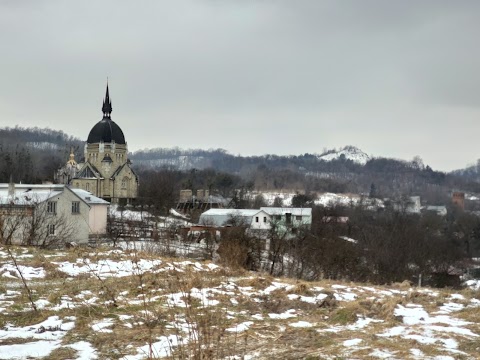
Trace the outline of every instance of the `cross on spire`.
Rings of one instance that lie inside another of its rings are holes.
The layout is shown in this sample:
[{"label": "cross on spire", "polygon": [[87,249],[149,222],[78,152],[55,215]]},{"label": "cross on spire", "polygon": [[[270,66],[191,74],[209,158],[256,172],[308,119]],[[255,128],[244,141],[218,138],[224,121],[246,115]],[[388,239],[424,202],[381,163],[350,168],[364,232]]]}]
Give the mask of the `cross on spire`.
[{"label": "cross on spire", "polygon": [[102,113],[103,111],[104,118],[110,118],[110,115],[112,111],[112,106],[111,101],[109,96],[108,79],[107,80],[106,93],[103,104],[102,109]]}]

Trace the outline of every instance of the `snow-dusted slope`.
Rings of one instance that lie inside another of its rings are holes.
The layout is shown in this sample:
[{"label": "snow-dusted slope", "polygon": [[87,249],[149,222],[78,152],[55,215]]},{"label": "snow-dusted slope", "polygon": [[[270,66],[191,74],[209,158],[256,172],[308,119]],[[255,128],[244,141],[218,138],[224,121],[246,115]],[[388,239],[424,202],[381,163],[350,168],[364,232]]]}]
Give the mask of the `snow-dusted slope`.
[{"label": "snow-dusted slope", "polygon": [[[128,241],[131,247],[128,251],[116,248],[74,249],[54,252],[31,248],[14,248],[13,255],[0,247],[0,276],[2,286],[0,292],[0,359],[8,360],[29,359],[97,359],[118,358],[126,360],[193,358],[242,359],[260,359],[316,358],[323,359],[418,359],[431,360],[478,359],[478,346],[480,337],[478,281],[471,280],[467,285],[473,290],[434,289],[410,286],[408,282],[386,286],[327,280],[312,282],[266,276],[262,273],[233,270],[212,263],[160,257],[152,250],[148,253],[141,253],[136,246],[144,241]],[[38,311],[32,311],[32,304],[25,298],[23,280],[35,291],[34,304]],[[200,330],[208,328],[209,338],[198,336]],[[52,297],[52,287],[61,295]],[[354,246],[354,239],[342,238]],[[81,316],[93,310],[95,316]],[[22,279],[21,275],[36,274]]]},{"label": "snow-dusted slope", "polygon": [[362,165],[365,165],[370,159],[369,155],[368,155],[358,148],[353,146],[347,146],[342,149],[338,151],[332,152],[319,156],[319,160],[329,161],[338,159],[344,156],[346,160],[350,160]]}]

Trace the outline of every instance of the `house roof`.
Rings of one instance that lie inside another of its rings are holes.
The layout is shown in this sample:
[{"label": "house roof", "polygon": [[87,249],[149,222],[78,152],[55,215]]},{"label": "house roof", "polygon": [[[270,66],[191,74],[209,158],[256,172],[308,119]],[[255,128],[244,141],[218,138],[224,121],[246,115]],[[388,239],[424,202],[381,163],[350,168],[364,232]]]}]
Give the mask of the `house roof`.
[{"label": "house roof", "polygon": [[289,213],[295,216],[311,216],[312,212],[312,208],[297,208],[277,207],[261,207],[260,210],[264,210],[267,214],[272,215],[283,215]]},{"label": "house roof", "polygon": [[215,216],[223,216],[227,215],[238,216],[253,216],[261,211],[262,210],[256,209],[220,209],[214,208],[216,209],[210,209],[203,213],[202,214],[202,215]]},{"label": "house roof", "polygon": [[201,214],[199,221],[200,224],[219,226],[223,226],[230,222],[233,218],[240,218],[242,223],[248,224],[252,221],[252,217],[260,213],[267,215],[264,211],[257,209],[211,209]]},{"label": "house roof", "polygon": [[88,204],[95,204],[108,205],[111,204],[107,201],[97,197],[92,194],[92,193],[82,189],[72,188],[69,189],[73,192],[84,201]]},{"label": "house roof", "polygon": [[[14,184],[14,190],[13,195],[9,194],[9,184],[2,183],[4,184],[0,184],[0,205],[21,205],[26,206],[30,205],[33,206],[61,194],[67,187],[62,184]],[[85,190],[69,188],[75,195],[88,204],[109,204],[108,202],[93,195]]]},{"label": "house roof", "polygon": [[46,185],[26,184],[15,184],[13,195],[9,194],[9,184],[5,183],[0,184],[0,204],[4,205],[8,204],[23,205],[33,205],[47,200],[59,194],[63,191],[63,185],[45,184]]}]

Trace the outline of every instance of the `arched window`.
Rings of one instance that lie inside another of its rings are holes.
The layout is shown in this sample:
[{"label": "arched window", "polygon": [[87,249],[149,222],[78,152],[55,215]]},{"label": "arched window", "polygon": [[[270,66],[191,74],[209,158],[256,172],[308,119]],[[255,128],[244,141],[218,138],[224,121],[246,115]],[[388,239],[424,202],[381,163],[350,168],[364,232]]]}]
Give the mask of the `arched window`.
[{"label": "arched window", "polygon": [[85,184],[85,189],[86,191],[90,191],[90,184],[88,183]]},{"label": "arched window", "polygon": [[128,188],[128,184],[129,180],[128,177],[124,177],[122,180],[121,184],[121,188],[123,189],[127,189]]}]

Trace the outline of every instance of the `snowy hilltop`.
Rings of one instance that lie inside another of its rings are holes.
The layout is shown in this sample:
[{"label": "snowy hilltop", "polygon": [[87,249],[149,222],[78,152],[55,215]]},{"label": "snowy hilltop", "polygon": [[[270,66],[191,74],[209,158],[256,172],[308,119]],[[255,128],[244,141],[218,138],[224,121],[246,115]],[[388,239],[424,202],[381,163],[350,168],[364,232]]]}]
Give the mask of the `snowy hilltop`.
[{"label": "snowy hilltop", "polygon": [[370,159],[370,156],[358,148],[353,146],[347,146],[337,151],[333,150],[329,151],[317,157],[321,160],[328,161],[337,160],[343,158],[346,160],[350,160],[361,165],[365,165]]}]

